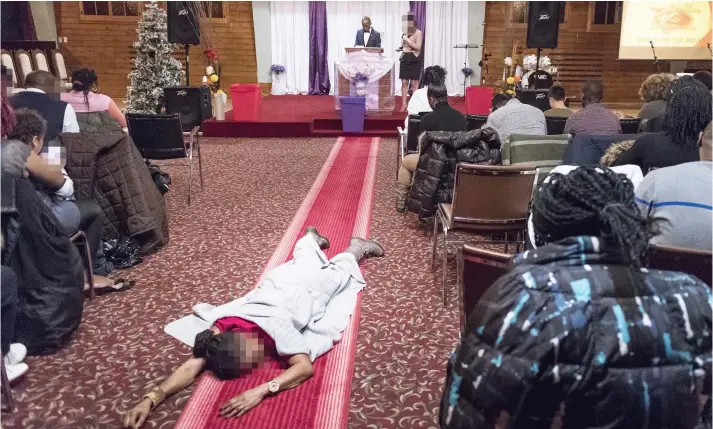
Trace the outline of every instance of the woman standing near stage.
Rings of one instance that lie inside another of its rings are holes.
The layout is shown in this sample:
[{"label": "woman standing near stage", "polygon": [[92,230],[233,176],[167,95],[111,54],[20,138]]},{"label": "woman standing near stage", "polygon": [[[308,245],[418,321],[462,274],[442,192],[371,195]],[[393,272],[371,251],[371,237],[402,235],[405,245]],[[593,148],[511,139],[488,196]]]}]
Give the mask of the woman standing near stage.
[{"label": "woman standing near stage", "polygon": [[418,89],[421,70],[422,65],[421,50],[423,38],[421,31],[415,27],[414,16],[411,12],[403,16],[402,21],[403,27],[402,42],[400,62],[400,71],[399,75],[402,83],[402,103],[401,112],[405,112],[407,108],[407,101],[409,86],[409,81],[411,81],[411,88],[413,92]]}]

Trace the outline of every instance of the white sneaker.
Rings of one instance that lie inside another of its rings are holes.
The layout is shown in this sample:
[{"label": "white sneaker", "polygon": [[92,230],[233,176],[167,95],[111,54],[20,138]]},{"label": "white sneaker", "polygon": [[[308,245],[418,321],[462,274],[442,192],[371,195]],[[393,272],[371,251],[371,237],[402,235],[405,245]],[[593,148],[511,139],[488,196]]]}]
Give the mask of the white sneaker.
[{"label": "white sneaker", "polygon": [[20,343],[14,343],[10,345],[9,351],[4,358],[4,362],[6,366],[15,365],[23,362],[27,354],[27,347]]},{"label": "white sneaker", "polygon": [[23,363],[12,365],[6,365],[5,368],[9,382],[12,382],[22,376],[27,372],[29,368],[27,364]]}]

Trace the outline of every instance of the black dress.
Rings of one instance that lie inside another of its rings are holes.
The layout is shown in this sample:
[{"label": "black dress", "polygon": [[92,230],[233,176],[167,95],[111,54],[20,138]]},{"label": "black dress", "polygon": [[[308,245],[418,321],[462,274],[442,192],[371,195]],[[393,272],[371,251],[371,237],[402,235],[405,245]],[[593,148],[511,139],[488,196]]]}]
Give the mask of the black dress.
[{"label": "black dress", "polygon": [[419,80],[421,71],[421,59],[419,55],[418,57],[412,52],[404,52],[401,56],[399,78],[403,80]]}]

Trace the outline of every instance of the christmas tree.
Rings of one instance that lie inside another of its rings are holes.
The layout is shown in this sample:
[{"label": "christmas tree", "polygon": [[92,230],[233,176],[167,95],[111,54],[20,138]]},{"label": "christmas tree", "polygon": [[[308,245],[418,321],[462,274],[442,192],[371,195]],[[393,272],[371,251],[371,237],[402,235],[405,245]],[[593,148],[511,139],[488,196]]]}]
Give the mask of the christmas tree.
[{"label": "christmas tree", "polygon": [[133,45],[136,51],[136,57],[133,61],[135,69],[129,73],[130,84],[127,90],[126,112],[151,114],[160,113],[163,103],[163,88],[181,85],[181,63],[171,56],[176,45],[168,42],[167,29],[167,16],[165,11],[158,6],[155,0],[146,4],[137,28],[138,40]]}]

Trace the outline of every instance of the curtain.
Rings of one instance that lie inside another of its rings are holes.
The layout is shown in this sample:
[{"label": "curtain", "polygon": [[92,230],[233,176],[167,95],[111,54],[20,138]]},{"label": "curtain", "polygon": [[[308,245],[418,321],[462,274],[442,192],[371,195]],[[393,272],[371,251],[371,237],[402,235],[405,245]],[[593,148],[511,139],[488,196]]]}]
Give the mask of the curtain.
[{"label": "curtain", "polygon": [[310,51],[309,42],[310,38],[309,29],[309,1],[280,2],[271,0],[270,4],[271,16],[271,40],[272,64],[279,64],[285,66],[285,72],[277,78],[273,75],[273,92],[277,84],[284,88],[284,93],[291,94],[307,94],[309,87],[309,65]]},{"label": "curtain", "polygon": [[[410,1],[410,9],[414,16],[414,20],[416,28],[422,32],[424,39],[422,43],[421,51],[421,55],[424,55],[425,51],[426,41],[425,43],[426,25],[426,1]],[[423,71],[425,67],[425,62],[422,62],[421,72],[421,82],[423,76]],[[423,83],[420,82],[420,86],[423,87]]]},{"label": "curtain", "polygon": [[4,1],[2,3],[1,18],[1,39],[4,41],[16,41],[20,40],[33,41],[37,40],[32,11],[28,1]]},{"label": "curtain", "polygon": [[[402,34],[401,17],[409,11],[409,1],[388,1],[377,2],[371,1],[349,2],[327,1],[327,26],[330,30],[328,36],[328,64],[332,95],[336,86],[335,71],[334,63],[337,58],[344,54],[344,48],[354,46],[357,31],[361,28],[361,21],[364,16],[370,16],[372,23],[372,27],[380,33],[384,55],[395,60],[394,79],[398,79],[398,61],[399,55],[395,50],[400,44],[400,38]],[[400,95],[400,85],[394,85],[398,95]]]},{"label": "curtain", "polygon": [[310,57],[309,66],[309,95],[324,95],[329,94],[330,88],[328,54],[328,44],[327,40],[328,36],[326,2],[324,1],[309,1],[309,29],[310,33],[309,42]]},{"label": "curtain", "polygon": [[426,26],[428,30],[424,37],[425,43],[430,48],[425,51],[425,66],[439,65],[447,69],[446,84],[449,95],[463,95],[463,75],[460,70],[464,67],[464,59],[468,64],[468,49],[458,49],[452,48],[457,44],[468,44],[468,2],[450,1],[448,2],[427,2],[426,9]]}]

